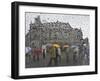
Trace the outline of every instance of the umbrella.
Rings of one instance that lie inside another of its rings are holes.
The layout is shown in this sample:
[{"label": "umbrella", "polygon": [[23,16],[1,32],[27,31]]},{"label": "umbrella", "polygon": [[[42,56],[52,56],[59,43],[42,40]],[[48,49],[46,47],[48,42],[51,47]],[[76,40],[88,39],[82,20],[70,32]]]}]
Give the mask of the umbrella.
[{"label": "umbrella", "polygon": [[45,45],[47,46],[51,46],[53,45],[49,43],[47,44]]},{"label": "umbrella", "polygon": [[29,47],[25,47],[25,52],[26,54],[30,52],[32,49]]},{"label": "umbrella", "polygon": [[55,44],[53,44],[53,46],[59,48],[60,46],[61,45]]},{"label": "umbrella", "polygon": [[70,46],[68,45],[64,45],[63,47],[65,48],[66,46],[66,48]]},{"label": "umbrella", "polygon": [[71,48],[77,48],[79,46],[73,45],[72,44]]}]

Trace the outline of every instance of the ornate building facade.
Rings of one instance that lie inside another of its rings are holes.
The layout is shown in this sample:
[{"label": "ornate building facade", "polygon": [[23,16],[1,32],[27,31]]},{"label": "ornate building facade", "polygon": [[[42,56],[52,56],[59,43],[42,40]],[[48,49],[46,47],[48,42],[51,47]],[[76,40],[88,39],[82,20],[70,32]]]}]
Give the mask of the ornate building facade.
[{"label": "ornate building facade", "polygon": [[30,23],[30,29],[28,33],[26,34],[25,39],[25,43],[26,47],[30,47],[32,48],[36,47],[37,48],[42,48],[40,47],[44,44],[52,43],[56,42],[62,45],[63,44],[64,44],[68,43],[66,44],[77,45],[75,44],[80,45],[82,42],[83,38],[83,34],[81,29],[74,28],[73,29],[69,23],[59,22],[60,21],[52,22],[42,23],[39,15],[36,19],[35,17],[35,21],[34,23]]}]

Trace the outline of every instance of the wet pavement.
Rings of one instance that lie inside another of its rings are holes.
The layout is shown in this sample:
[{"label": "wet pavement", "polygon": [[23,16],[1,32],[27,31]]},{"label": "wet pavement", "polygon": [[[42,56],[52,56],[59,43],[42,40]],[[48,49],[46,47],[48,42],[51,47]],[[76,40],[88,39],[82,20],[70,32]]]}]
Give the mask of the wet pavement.
[{"label": "wet pavement", "polygon": [[[45,58],[44,59],[42,53],[39,57],[39,61],[37,58],[33,59],[34,58],[30,55],[31,56],[26,56],[25,63],[26,64],[25,67],[27,68],[31,68],[44,67],[51,67],[64,66],[71,66],[84,65],[88,65],[86,61],[86,63],[84,63],[86,60],[84,62],[81,58],[81,61],[82,63],[77,63],[74,61],[67,62],[66,55],[67,54],[62,53],[61,58],[61,62],[58,58],[56,66],[53,60],[51,64],[49,64],[50,60],[50,54],[46,54]],[[80,60],[79,58],[78,61]]]}]

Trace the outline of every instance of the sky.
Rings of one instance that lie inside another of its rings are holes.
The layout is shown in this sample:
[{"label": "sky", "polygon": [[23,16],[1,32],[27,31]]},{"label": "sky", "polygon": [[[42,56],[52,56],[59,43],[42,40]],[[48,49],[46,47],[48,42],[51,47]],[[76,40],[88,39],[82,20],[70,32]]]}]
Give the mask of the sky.
[{"label": "sky", "polygon": [[80,29],[80,27],[83,33],[83,38],[84,38],[88,37],[89,39],[89,35],[90,23],[90,16],[88,15],[80,14],[82,15],[78,14],[57,14],[59,13],[56,14],[52,13],[54,14],[50,13],[38,13],[34,12],[36,13],[32,12],[26,12],[25,15],[25,23],[26,21],[25,26],[26,24],[25,32],[27,33],[28,32],[30,27],[29,26],[29,25],[31,22],[34,23],[34,19],[38,16],[40,16],[41,22],[43,23],[50,22],[54,22],[58,21],[68,23],[70,24],[72,28],[76,28]]}]

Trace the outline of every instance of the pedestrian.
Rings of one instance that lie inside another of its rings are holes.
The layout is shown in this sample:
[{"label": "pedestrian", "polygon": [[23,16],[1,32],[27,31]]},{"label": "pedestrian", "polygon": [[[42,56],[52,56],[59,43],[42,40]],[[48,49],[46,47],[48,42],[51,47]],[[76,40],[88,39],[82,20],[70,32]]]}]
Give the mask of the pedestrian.
[{"label": "pedestrian", "polygon": [[56,52],[56,48],[52,46],[52,48],[51,46],[49,50],[50,56],[50,60],[48,66],[49,66],[53,65],[53,61],[55,66],[57,65]]},{"label": "pedestrian", "polygon": [[57,65],[59,63],[60,65],[61,61],[61,49],[60,48],[56,48],[56,54],[57,58],[56,56],[57,61]]},{"label": "pedestrian", "polygon": [[37,61],[41,60],[40,59],[40,55],[42,54],[42,49],[41,48],[37,48],[36,51],[37,57]]},{"label": "pedestrian", "polygon": [[46,55],[46,45],[43,45],[42,48],[43,59],[45,59]]},{"label": "pedestrian", "polygon": [[79,47],[77,46],[76,45],[73,49],[73,64],[77,65],[81,62],[79,62],[80,58],[79,60],[80,57],[79,52]]},{"label": "pedestrian", "polygon": [[33,51],[33,61],[39,61],[39,58],[41,53],[41,49],[39,48],[34,48]]},{"label": "pedestrian", "polygon": [[70,48],[68,47],[63,48],[65,49],[66,61],[66,62],[68,65],[70,60],[69,56],[70,52]]}]

